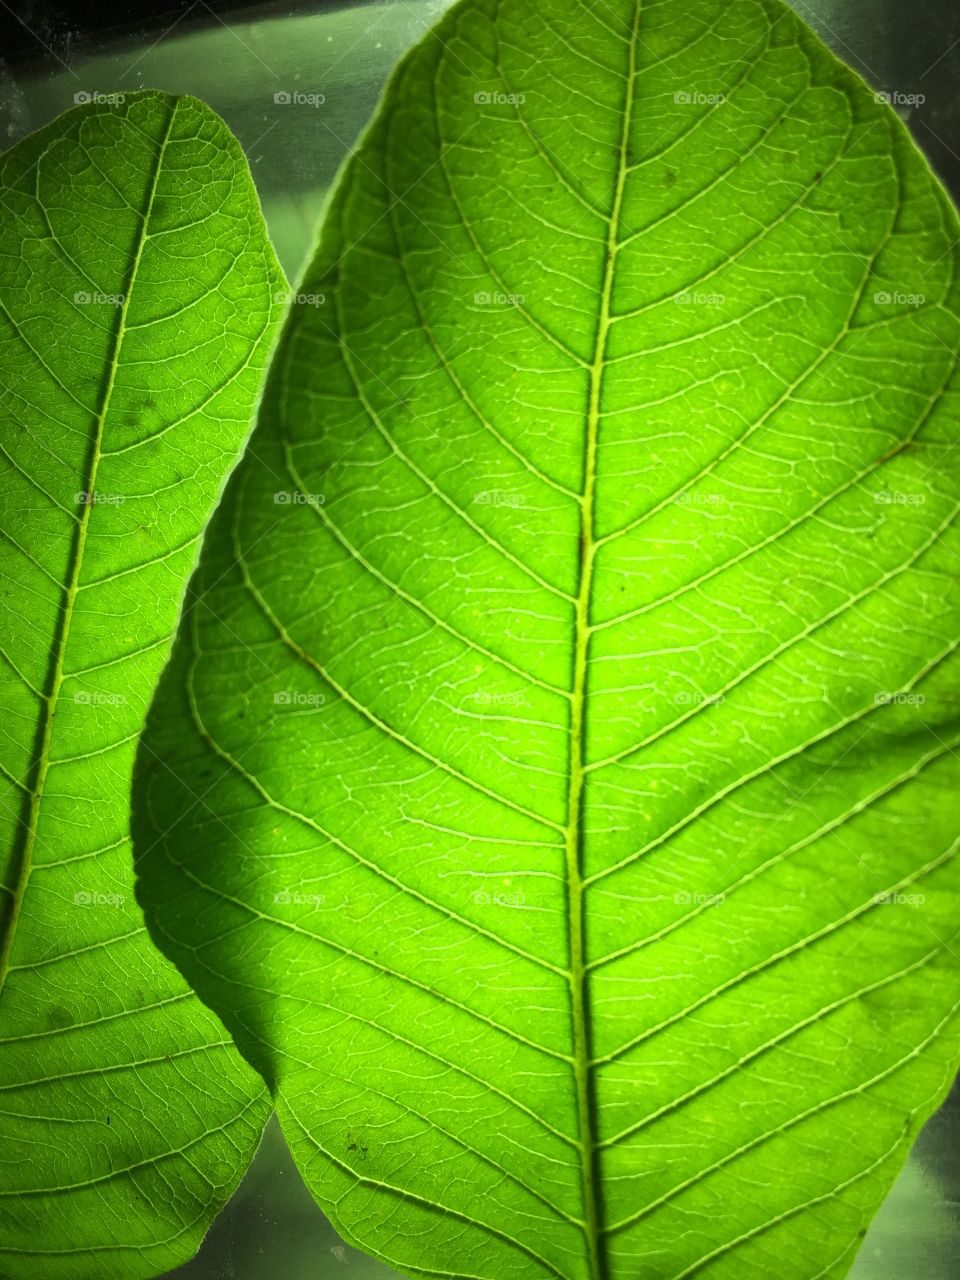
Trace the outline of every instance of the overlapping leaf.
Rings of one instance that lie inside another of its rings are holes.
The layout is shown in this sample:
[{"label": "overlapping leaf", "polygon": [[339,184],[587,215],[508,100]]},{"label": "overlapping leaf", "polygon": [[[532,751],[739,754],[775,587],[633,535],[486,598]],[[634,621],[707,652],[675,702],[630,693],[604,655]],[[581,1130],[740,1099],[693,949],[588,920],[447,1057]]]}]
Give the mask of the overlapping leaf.
[{"label": "overlapping leaf", "polygon": [[956,213],[894,116],[778,2],[729,0],[465,0],[400,67],[377,121],[343,177],[274,371],[256,437],[206,541],[197,590],[148,728],[137,807],[142,896],[155,937],[224,1018],[269,1083],[301,1171],[340,1231],[407,1274],[494,1280],[756,1280],[840,1277],[920,1125],[957,1069],[957,542]]},{"label": "overlapping leaf", "polygon": [[153,1276],[189,1256],[253,1153],[268,1106],[261,1083],[236,1052],[222,1026],[152,945],[134,897],[129,828],[129,791],[136,741],[175,628],[187,579],[197,560],[200,535],[248,432],[279,317],[275,295],[282,282],[242,154],[221,121],[199,102],[147,92],[80,106],[10,151],[0,167],[0,364],[2,372],[2,464],[3,901],[0,1019],[0,1273],[7,1277]]}]

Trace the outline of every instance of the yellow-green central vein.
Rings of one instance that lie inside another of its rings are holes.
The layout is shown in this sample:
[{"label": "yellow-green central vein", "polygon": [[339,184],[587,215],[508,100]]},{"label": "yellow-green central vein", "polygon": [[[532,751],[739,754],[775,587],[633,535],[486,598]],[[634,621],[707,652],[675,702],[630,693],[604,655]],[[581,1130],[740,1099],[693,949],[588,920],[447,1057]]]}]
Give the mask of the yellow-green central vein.
[{"label": "yellow-green central vein", "polygon": [[570,922],[570,977],[576,1099],[590,1280],[604,1280],[609,1275],[603,1232],[601,1190],[597,1136],[595,1130],[596,1100],[591,1064],[592,1054],[586,934],[586,890],[583,860],[583,806],[586,759],[586,689],[590,630],[590,607],[595,556],[599,545],[595,533],[595,494],[603,377],[605,368],[620,219],[628,168],[627,161],[636,71],[636,50],[641,4],[638,0],[629,45],[629,59],[616,175],[608,225],[600,297],[600,308],[593,355],[589,368],[589,399],[586,428],[584,480],[581,508],[580,573],[575,612],[575,634],[566,851]]}]

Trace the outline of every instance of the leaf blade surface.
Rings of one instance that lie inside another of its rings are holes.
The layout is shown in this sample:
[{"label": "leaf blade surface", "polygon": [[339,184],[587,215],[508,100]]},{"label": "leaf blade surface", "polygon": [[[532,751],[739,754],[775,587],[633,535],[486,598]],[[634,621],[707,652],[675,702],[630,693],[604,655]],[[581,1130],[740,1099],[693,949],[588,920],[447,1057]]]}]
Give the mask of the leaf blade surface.
[{"label": "leaf blade surface", "polygon": [[[255,439],[206,546],[199,582],[233,634],[200,609],[187,621],[146,741],[176,755],[181,778],[212,767],[218,811],[232,815],[213,850],[143,819],[142,895],[157,938],[222,1016],[269,1083],[302,1172],[340,1232],[408,1274],[535,1277],[840,1276],[917,1131],[956,1071],[954,712],[956,625],[956,214],[896,120],[782,5],[460,5],[399,69],[376,122],[341,182],[304,288],[325,300],[290,321]],[[179,813],[188,793],[144,759],[141,804]]]},{"label": "leaf blade surface", "polygon": [[0,1269],[10,1277],[150,1276],[188,1258],[252,1157],[268,1108],[260,1082],[238,1054],[223,1027],[152,945],[134,896],[129,827],[129,793],[136,742],[171,640],[203,529],[250,428],[280,310],[273,297],[282,284],[241,151],[217,116],[197,101],[148,92],[77,108],[12,148],[0,162],[3,274],[0,290],[0,367],[3,373],[3,703],[4,916],[0,960],[4,1171],[0,1199],[4,1225]]}]

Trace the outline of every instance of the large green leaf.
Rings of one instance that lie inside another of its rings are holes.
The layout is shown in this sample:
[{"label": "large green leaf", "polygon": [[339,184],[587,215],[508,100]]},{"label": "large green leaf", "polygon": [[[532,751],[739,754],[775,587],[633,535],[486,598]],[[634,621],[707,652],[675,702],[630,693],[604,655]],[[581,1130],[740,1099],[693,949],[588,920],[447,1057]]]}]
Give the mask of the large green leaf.
[{"label": "large green leaf", "polygon": [[204,546],[198,591],[149,723],[134,825],[150,927],[269,1081],[286,1134],[308,1183],[343,1235],[409,1274],[499,1279],[837,1277],[958,1062],[955,846],[957,577],[956,214],[896,118],[776,0],[467,0],[402,64],[373,127],[343,177],[273,372],[255,439]]},{"label": "large green leaf", "polygon": [[0,1274],[6,1277],[152,1276],[190,1255],[252,1155],[268,1106],[261,1083],[237,1053],[222,1026],[151,944],[134,896],[129,829],[129,791],[136,741],[177,623],[184,587],[198,557],[200,535],[250,429],[280,310],[274,296],[282,283],[242,153],[220,120],[198,101],[145,93],[78,107],[13,149],[0,161],[0,370],[2,374],[2,655],[3,659],[2,840],[3,903],[0,1020]]}]

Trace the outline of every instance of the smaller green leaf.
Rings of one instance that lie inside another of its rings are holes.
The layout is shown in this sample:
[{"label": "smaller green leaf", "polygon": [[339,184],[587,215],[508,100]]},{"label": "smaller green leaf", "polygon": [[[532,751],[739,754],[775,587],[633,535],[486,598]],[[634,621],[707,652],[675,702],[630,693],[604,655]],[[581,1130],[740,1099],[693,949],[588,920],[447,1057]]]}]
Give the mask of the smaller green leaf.
[{"label": "smaller green leaf", "polygon": [[0,1274],[11,1280],[80,1280],[153,1276],[192,1255],[206,1227],[238,1181],[257,1143],[268,1106],[260,1081],[237,1054],[227,1033],[150,943],[134,894],[128,826],[130,781],[136,741],[174,629],[202,531],[248,433],[279,319],[283,278],[269,244],[244,156],[224,125],[203,103],[149,92],[75,109],[15,147],[0,162],[0,376],[4,388],[0,434],[2,745],[0,752],[0,870],[5,899],[0,937]]}]

